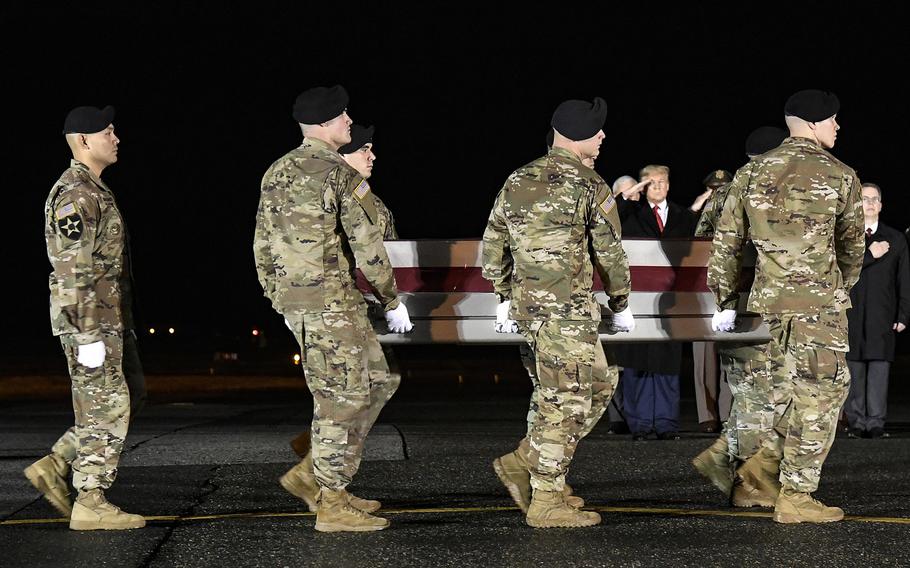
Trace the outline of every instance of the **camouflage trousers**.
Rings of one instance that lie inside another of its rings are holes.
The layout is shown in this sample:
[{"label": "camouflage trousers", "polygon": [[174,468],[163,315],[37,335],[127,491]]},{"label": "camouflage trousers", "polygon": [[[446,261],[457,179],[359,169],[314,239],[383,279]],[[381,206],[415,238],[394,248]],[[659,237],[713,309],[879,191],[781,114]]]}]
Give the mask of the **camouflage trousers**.
[{"label": "camouflage trousers", "polygon": [[533,389],[528,417],[529,459],[532,486],[537,489],[560,492],[564,487],[565,477],[578,442],[591,431],[605,411],[618,382],[618,369],[608,363],[598,337],[598,321],[549,320],[533,322],[517,322],[528,346],[522,351],[522,359],[532,380]]},{"label": "camouflage trousers", "polygon": [[[608,408],[619,381],[619,372],[617,366],[609,363],[602,346],[595,346],[595,359],[592,371],[592,384],[591,407],[585,419],[580,436],[582,439],[591,432]],[[527,372],[532,384],[532,390],[528,412],[526,417],[527,427],[527,436],[530,437],[533,425],[536,420],[539,409],[540,389],[540,383],[537,372],[537,365],[534,352],[529,344],[521,344],[520,351],[522,363]]]},{"label": "camouflage trousers", "polygon": [[[122,371],[128,388],[130,405],[130,423],[134,420],[144,405],[147,397],[146,392],[146,386],[144,373],[139,355],[135,333],[131,330],[126,330],[123,335],[123,356],[121,364]],[[78,442],[74,426],[65,432],[53,446],[53,452],[62,458],[69,464],[78,456]]]},{"label": "camouflage trousers", "polygon": [[311,433],[314,473],[320,485],[336,491],[347,486],[359,468],[366,437],[382,409],[397,389],[400,382],[400,374],[391,373],[382,349],[367,316],[366,306],[351,311],[295,314],[284,315],[295,331],[295,336],[301,347],[301,360],[308,386],[314,398],[314,413]]},{"label": "camouflage trousers", "polygon": [[77,363],[77,345],[71,336],[61,336],[61,342],[67,359],[71,381],[75,426],[62,436],[53,446],[52,451],[72,463],[73,485],[77,490],[108,489],[115,480],[130,417],[130,396],[122,370],[123,342],[120,332],[104,332],[103,339],[106,349],[106,357],[102,366],[91,369]]},{"label": "camouflage trousers", "polygon": [[772,381],[783,386],[780,408],[784,405],[786,409],[775,426],[776,437],[765,444],[780,460],[780,480],[782,484],[796,491],[812,493],[817,489],[823,464],[834,441],[838,416],[849,392],[850,376],[846,364],[847,326],[845,310],[827,308],[817,314],[799,315],[765,315],[764,319],[770,329],[772,340],[769,345],[770,372],[775,376]]},{"label": "camouflage trousers", "polygon": [[724,434],[727,438],[730,458],[736,461],[745,461],[757,452],[763,445],[774,444],[778,436],[774,430],[787,406],[786,394],[789,381],[781,372],[771,373],[771,369],[781,361],[768,358],[768,345],[717,344],[722,368],[733,396],[729,418],[724,428]]}]

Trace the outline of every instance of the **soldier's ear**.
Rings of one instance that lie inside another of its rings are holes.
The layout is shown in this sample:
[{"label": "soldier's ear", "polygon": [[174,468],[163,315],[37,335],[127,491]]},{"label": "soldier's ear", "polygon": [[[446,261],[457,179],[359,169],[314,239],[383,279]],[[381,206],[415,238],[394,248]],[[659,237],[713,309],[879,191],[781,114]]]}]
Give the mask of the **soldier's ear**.
[{"label": "soldier's ear", "polygon": [[89,147],[87,141],[87,139],[85,135],[80,135],[81,144],[83,148],[88,149]]}]

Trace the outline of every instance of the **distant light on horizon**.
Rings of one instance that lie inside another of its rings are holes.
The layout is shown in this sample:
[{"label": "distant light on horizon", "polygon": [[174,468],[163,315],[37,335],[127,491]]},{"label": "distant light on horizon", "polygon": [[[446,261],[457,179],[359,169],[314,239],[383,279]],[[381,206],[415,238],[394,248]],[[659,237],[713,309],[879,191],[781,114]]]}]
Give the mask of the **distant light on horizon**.
[{"label": "distant light on horizon", "polygon": [[154,335],[156,332],[155,328],[150,328],[149,331],[150,334]]},{"label": "distant light on horizon", "polygon": [[299,365],[300,363],[301,357],[299,354],[295,354],[293,357],[293,364],[295,365]]},{"label": "distant light on horizon", "polygon": [[258,336],[260,333],[258,329],[253,329],[252,331],[252,335],[254,336]]},{"label": "distant light on horizon", "polygon": [[172,327],[168,329],[168,333],[170,334],[174,334],[175,333],[175,329]]}]

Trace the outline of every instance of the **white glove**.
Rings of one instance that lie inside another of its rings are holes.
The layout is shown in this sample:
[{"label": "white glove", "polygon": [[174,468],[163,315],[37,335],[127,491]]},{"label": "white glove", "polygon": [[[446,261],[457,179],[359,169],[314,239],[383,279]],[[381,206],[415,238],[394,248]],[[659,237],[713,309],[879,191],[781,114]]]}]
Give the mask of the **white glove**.
[{"label": "white glove", "polygon": [[614,312],[610,327],[613,331],[620,332],[630,332],[634,330],[635,326],[634,317],[629,306],[620,312]]},{"label": "white glove", "polygon": [[724,311],[716,310],[712,318],[712,329],[715,331],[724,332],[728,332],[733,330],[735,326],[737,311],[732,309],[725,309]]},{"label": "white glove", "polygon": [[496,310],[496,321],[494,325],[494,329],[496,333],[518,333],[518,328],[517,323],[513,320],[509,319],[509,314],[511,301],[507,300],[498,304]]},{"label": "white glove", "polygon": [[98,341],[87,345],[81,345],[77,346],[77,360],[79,364],[89,368],[96,368],[102,365],[106,356],[106,349],[103,341]]},{"label": "white glove", "polygon": [[400,302],[398,307],[392,310],[384,312],[385,318],[387,322],[389,331],[395,333],[405,333],[409,332],[413,329],[413,325],[410,320],[408,311],[404,303]]}]

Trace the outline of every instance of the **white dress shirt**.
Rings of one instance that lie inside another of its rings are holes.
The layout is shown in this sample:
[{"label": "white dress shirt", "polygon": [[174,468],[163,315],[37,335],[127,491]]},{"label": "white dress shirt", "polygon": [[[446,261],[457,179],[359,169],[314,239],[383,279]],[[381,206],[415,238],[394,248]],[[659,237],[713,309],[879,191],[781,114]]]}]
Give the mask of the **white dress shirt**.
[{"label": "white dress shirt", "polygon": [[649,208],[653,211],[654,206],[656,205],[658,209],[658,213],[665,228],[667,222],[668,210],[668,204],[666,200],[665,200],[657,204],[649,202]]}]

